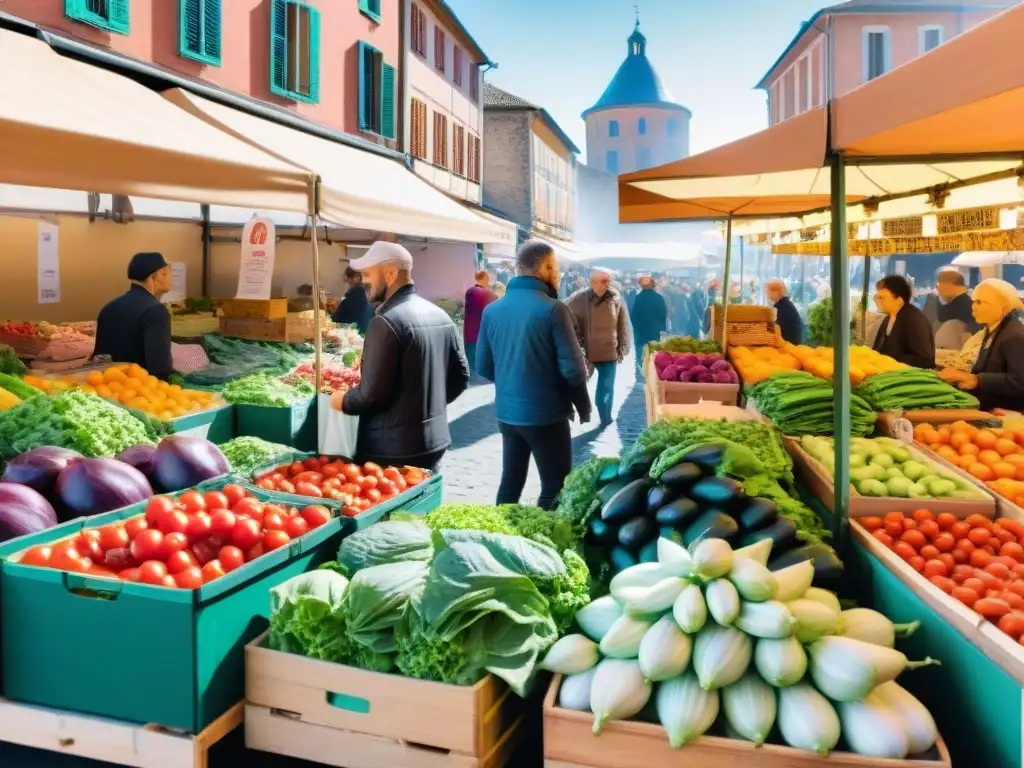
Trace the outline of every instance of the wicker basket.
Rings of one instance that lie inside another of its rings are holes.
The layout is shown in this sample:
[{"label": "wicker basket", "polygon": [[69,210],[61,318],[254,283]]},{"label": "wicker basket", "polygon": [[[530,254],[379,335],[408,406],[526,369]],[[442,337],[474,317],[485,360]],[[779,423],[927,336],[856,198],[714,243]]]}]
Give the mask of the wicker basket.
[{"label": "wicker basket", "polygon": [[[727,322],[726,342],[728,346],[746,346],[750,347],[765,346],[780,348],[784,344],[779,327],[774,322],[744,323]],[[722,339],[720,333],[715,340],[721,343]]]}]

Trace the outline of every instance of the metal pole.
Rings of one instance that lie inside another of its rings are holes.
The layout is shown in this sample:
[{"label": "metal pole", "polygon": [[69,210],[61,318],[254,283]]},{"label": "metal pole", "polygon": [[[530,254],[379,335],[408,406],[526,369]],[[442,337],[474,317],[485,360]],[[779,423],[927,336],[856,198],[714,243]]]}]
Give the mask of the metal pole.
[{"label": "metal pole", "polygon": [[[744,237],[739,237],[739,247],[740,265],[739,276],[741,303],[742,303],[744,287],[745,245]],[[752,294],[751,299],[751,303],[756,303],[756,298]]]},{"label": "metal pole", "polygon": [[721,344],[723,351],[725,351],[727,342],[727,308],[729,303],[730,287],[729,283],[730,277],[732,250],[732,216],[730,215],[727,220],[726,229],[726,248],[723,273],[722,305],[722,333]]},{"label": "metal pole", "polygon": [[800,260],[800,274],[801,296],[801,301],[805,318],[808,306],[808,289],[806,283],[806,263],[809,257],[802,257]]},{"label": "metal pole", "polygon": [[833,517],[832,523],[833,545],[842,558],[846,548],[850,486],[850,423],[851,389],[849,374],[850,321],[850,305],[847,245],[845,162],[841,153],[832,156],[831,173],[831,250],[830,275],[834,314],[833,321],[834,373],[834,435],[835,451]]},{"label": "metal pole", "polygon": [[314,362],[315,396],[318,402],[322,384],[322,325],[319,260],[318,245],[318,232],[317,228],[320,197],[320,179],[318,175],[314,180],[312,215],[311,213],[312,230],[313,288],[313,295],[315,299],[314,330],[314,347],[315,357]]},{"label": "metal pole", "polygon": [[861,324],[861,338],[866,340],[868,301],[868,296],[870,289],[871,253],[870,224],[869,227],[869,235],[866,241],[866,248],[862,289],[861,308],[862,317]]},{"label": "metal pole", "polygon": [[210,251],[211,239],[210,206],[207,204],[200,205],[201,219],[202,245],[202,296],[206,298],[210,297]]}]

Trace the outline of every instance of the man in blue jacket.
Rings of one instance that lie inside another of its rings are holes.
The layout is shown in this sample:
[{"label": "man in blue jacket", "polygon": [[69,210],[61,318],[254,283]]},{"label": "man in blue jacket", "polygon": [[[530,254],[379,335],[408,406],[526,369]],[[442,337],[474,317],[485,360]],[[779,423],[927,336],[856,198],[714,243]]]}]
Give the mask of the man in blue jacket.
[{"label": "man in blue jacket", "polygon": [[662,334],[668,329],[668,308],[664,297],[655,290],[655,280],[649,276],[639,278],[640,291],[634,300],[630,316],[633,328],[636,371],[638,381],[643,379],[643,365],[644,349],[647,343],[660,340]]},{"label": "man in blue jacket", "polygon": [[584,424],[591,419],[591,403],[587,389],[587,368],[568,307],[558,300],[559,276],[556,254],[551,246],[541,241],[527,241],[516,253],[516,277],[509,282],[504,300],[489,304],[483,312],[476,350],[476,365],[480,375],[495,383],[495,408],[503,443],[503,468],[496,504],[518,503],[526,481],[531,454],[536,462],[541,480],[541,493],[537,503],[541,508],[551,509],[573,464],[570,424],[575,409]]}]

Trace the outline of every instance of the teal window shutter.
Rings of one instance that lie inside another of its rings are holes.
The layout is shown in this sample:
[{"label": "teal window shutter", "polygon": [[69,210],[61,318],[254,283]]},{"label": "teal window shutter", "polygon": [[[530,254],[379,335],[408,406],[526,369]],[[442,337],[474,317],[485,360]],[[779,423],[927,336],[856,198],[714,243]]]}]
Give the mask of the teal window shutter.
[{"label": "teal window shutter", "polygon": [[64,0],[64,14],[69,18],[88,25],[111,32],[122,34],[128,34],[130,29],[129,8],[129,0],[107,0],[103,2],[97,2],[93,0]]},{"label": "teal window shutter", "polygon": [[203,9],[203,51],[209,62],[219,64],[221,60],[221,49],[222,45],[221,38],[222,33],[221,14],[221,0],[204,0]]},{"label": "teal window shutter", "polygon": [[383,63],[381,85],[381,135],[389,139],[394,139],[396,134],[395,127],[395,100],[396,72],[393,66]]},{"label": "teal window shutter", "polygon": [[107,0],[108,4],[108,22],[110,30],[116,32],[123,34],[128,34],[130,29],[129,6],[129,0]]},{"label": "teal window shutter", "polygon": [[381,20],[381,0],[359,0],[358,6],[361,13],[367,16],[379,24]]},{"label": "teal window shutter", "polygon": [[288,59],[287,16],[287,0],[271,0],[271,16],[270,65],[271,91],[278,95],[289,96],[287,64]]},{"label": "teal window shutter", "polygon": [[221,0],[179,0],[179,54],[186,58],[218,66],[221,61]]},{"label": "teal window shutter", "polygon": [[[372,102],[372,79],[368,87],[367,77],[372,78],[372,48],[364,42],[360,41],[358,47],[358,121],[360,130],[367,130],[371,128],[369,117],[369,106]],[[368,58],[371,65],[368,67]]]},{"label": "teal window shutter", "polygon": [[308,47],[309,55],[309,92],[306,99],[314,103],[319,102],[320,43],[320,12],[314,8],[309,7],[309,43]]}]

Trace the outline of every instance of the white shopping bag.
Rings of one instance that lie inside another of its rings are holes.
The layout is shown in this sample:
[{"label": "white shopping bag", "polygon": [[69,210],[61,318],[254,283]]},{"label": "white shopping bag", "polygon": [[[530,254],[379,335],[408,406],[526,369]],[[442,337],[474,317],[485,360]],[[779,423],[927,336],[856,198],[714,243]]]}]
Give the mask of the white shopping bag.
[{"label": "white shopping bag", "polygon": [[359,417],[343,413],[331,408],[329,400],[330,396],[322,393],[318,399],[318,446],[320,455],[337,456],[353,459],[356,453],[359,421]]}]

